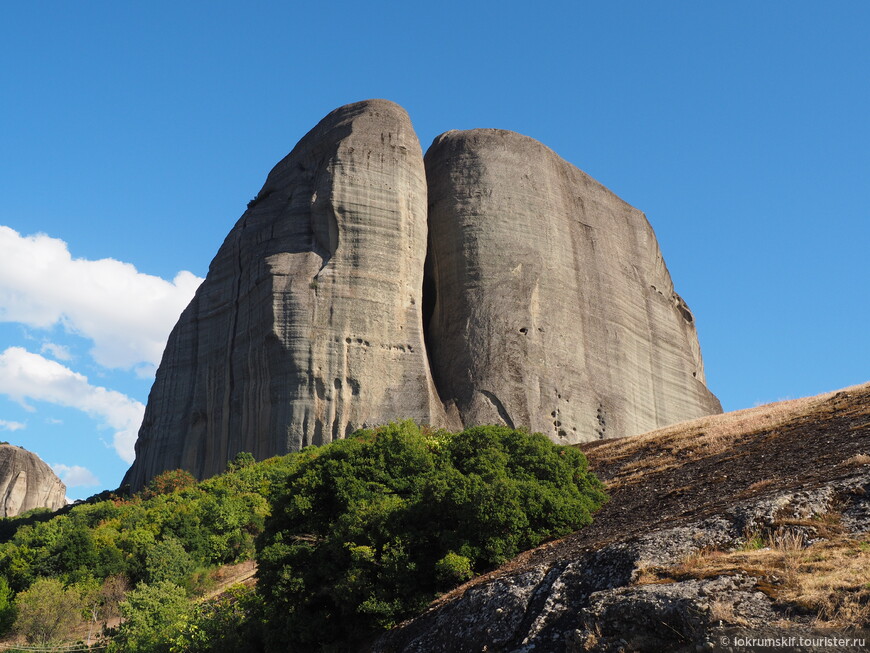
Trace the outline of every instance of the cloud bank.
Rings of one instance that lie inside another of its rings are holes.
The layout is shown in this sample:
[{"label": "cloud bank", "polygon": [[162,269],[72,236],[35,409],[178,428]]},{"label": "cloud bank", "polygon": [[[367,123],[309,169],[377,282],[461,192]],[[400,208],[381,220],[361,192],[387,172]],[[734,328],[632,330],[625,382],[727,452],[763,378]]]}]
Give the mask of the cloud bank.
[{"label": "cloud bank", "polygon": [[44,401],[80,410],[115,431],[113,439],[114,449],[125,462],[132,463],[135,457],[134,446],[145,408],[143,404],[119,392],[90,384],[85,376],[74,371],[55,361],[50,360],[19,347],[8,347],[0,356],[0,394],[4,394],[29,409],[27,400]]},{"label": "cloud bank", "polygon": [[[108,368],[128,369],[144,365],[149,374],[158,364],[170,331],[202,280],[188,271],[180,271],[172,281],[138,272],[133,265],[112,259],[90,260],[72,258],[65,241],[42,234],[23,236],[9,227],[0,226],[0,321],[21,323],[37,328],[47,328],[60,324],[68,331],[92,340],[94,344],[91,354],[97,363]],[[64,351],[60,349],[49,353],[62,358]]]}]

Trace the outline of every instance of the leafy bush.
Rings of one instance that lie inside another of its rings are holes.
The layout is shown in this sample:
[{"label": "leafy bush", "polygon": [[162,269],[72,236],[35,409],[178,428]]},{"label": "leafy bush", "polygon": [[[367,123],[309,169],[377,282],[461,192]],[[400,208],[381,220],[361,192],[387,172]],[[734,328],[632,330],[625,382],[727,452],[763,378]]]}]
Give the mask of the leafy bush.
[{"label": "leafy bush", "polygon": [[4,637],[11,629],[15,620],[15,606],[13,600],[13,592],[5,578],[0,577],[0,637]]},{"label": "leafy bush", "polygon": [[455,435],[440,431],[424,433],[410,421],[373,430],[364,430],[320,448],[309,448],[300,453],[283,492],[278,495],[258,546],[259,588],[265,602],[268,648],[275,651],[354,647],[360,640],[420,611],[441,590],[487,570],[544,540],[570,532],[591,522],[591,513],[606,500],[599,482],[588,471],[585,457],[575,449],[554,445],[545,436],[501,427],[475,427]]},{"label": "leafy bush", "polygon": [[168,537],[161,540],[148,549],[146,553],[146,566],[147,582],[154,584],[161,581],[169,581],[178,585],[182,585],[195,568],[195,562],[183,546],[180,541],[173,537]]}]

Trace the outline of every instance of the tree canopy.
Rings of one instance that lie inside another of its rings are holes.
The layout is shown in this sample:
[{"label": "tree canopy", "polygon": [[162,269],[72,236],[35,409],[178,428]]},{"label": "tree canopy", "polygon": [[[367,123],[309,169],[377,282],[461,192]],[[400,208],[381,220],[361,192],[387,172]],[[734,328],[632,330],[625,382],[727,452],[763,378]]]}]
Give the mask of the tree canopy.
[{"label": "tree canopy", "polygon": [[327,446],[305,449],[276,499],[258,548],[259,588],[266,606],[269,644],[272,650],[300,650],[330,646],[344,648],[422,610],[438,593],[504,562],[524,550],[589,524],[592,513],[606,500],[600,484],[587,470],[586,458],[578,450],[553,444],[545,436],[503,427],[474,427],[457,434],[423,430],[410,421],[362,431]]}]

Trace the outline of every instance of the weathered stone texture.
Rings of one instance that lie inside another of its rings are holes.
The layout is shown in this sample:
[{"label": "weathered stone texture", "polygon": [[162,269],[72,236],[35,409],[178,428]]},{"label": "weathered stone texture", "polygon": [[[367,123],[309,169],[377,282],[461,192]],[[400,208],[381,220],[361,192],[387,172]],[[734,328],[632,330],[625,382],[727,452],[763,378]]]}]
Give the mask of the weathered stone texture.
[{"label": "weathered stone texture", "polygon": [[422,330],[422,280],[427,238],[425,175],[420,147],[406,112],[391,102],[375,100],[345,106],[329,114],[270,172],[265,185],[225,241],[211,265],[208,276],[171,334],[149,401],[136,447],[137,459],[125,480],[137,488],[162,469],[185,468],[202,478],[222,471],[236,452],[247,451],[262,458],[341,438],[358,428],[406,417],[438,425],[460,425],[447,419],[431,379]]},{"label": "weathered stone texture", "polygon": [[35,454],[20,447],[8,444],[0,444],[0,517],[12,517],[36,508],[47,508],[53,511],[66,505],[66,487],[49,466]]},{"label": "weathered stone texture", "polygon": [[534,139],[503,130],[450,131],[437,138],[426,155],[429,201],[430,246],[427,275],[437,294],[428,335],[433,371],[442,399],[455,401],[464,424],[504,423],[543,432],[557,442],[570,443],[635,434],[721,410],[719,403],[707,389],[692,313],[674,290],[654,234],[644,215]]}]

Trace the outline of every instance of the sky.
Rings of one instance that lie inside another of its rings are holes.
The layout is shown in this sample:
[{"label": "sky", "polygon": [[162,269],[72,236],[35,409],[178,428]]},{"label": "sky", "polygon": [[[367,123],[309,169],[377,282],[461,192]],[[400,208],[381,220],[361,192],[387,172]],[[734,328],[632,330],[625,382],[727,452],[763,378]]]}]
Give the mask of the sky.
[{"label": "sky", "polygon": [[72,500],[117,487],[133,456],[133,443],[166,338],[220,245],[272,168],[329,110],[366,98],[389,98],[408,110],[424,150],[442,131],[483,127],[510,129],[538,139],[648,215],[676,286],[695,314],[709,386],[728,411],[823,392],[869,381],[870,236],[870,2],[813,2],[512,2],[366,2],[148,1],[12,1],[0,3],[0,438],[35,452],[60,474]]}]

